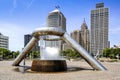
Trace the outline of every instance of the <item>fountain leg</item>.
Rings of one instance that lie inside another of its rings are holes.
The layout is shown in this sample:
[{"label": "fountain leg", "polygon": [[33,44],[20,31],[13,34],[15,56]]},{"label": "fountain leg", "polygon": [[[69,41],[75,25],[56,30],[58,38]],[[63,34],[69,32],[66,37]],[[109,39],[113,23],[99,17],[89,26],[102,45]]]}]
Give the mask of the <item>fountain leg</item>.
[{"label": "fountain leg", "polygon": [[40,39],[33,37],[23,50],[17,57],[12,64],[14,66],[18,66],[19,64],[29,52],[38,41]]},{"label": "fountain leg", "polygon": [[66,33],[64,33],[63,37],[62,37],[65,42],[71,45],[74,49],[78,51],[83,58],[87,61],[89,65],[91,65],[94,69],[99,70],[104,70],[102,71],[106,70],[106,68],[94,58],[82,47],[74,40]]}]

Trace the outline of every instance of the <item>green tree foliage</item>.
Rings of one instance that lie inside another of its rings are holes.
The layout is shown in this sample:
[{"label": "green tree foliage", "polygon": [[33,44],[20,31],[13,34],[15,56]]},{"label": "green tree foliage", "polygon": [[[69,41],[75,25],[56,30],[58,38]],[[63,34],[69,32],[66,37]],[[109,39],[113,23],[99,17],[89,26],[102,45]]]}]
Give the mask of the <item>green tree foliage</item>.
[{"label": "green tree foliage", "polygon": [[3,48],[0,48],[0,57],[2,57],[2,59],[8,59],[15,58],[19,55],[19,51],[14,52],[16,51],[11,51],[7,49]]},{"label": "green tree foliage", "polygon": [[117,58],[117,55],[120,59],[120,48],[107,48],[103,50],[103,56],[108,58],[108,57],[113,59],[116,58]]},{"label": "green tree foliage", "polygon": [[68,49],[64,51],[61,51],[61,55],[64,56],[68,57],[69,58],[76,58],[80,57],[80,55],[77,51],[70,49]]},{"label": "green tree foliage", "polygon": [[[15,58],[21,53],[18,51],[11,51],[7,49],[3,48],[0,48],[0,58],[5,59],[10,59]],[[27,55],[25,56],[27,57],[36,58],[40,58],[40,52],[38,51],[32,51]]]},{"label": "green tree foliage", "polygon": [[16,51],[12,51],[11,53],[13,56],[11,57],[15,58],[21,53],[18,51],[14,52]]},{"label": "green tree foliage", "polygon": [[8,59],[10,55],[11,55],[9,50],[4,48],[0,48],[0,56],[4,59]]},{"label": "green tree foliage", "polygon": [[33,58],[40,58],[40,52],[38,51],[31,51],[30,56]]}]

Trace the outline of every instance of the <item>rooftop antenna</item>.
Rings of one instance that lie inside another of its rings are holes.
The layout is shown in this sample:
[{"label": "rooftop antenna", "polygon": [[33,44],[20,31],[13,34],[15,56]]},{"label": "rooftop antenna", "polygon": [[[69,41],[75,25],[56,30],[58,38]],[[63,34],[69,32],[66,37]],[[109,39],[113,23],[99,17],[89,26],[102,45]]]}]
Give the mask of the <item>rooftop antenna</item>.
[{"label": "rooftop antenna", "polygon": [[54,7],[57,9],[60,9],[60,6],[58,5]]}]

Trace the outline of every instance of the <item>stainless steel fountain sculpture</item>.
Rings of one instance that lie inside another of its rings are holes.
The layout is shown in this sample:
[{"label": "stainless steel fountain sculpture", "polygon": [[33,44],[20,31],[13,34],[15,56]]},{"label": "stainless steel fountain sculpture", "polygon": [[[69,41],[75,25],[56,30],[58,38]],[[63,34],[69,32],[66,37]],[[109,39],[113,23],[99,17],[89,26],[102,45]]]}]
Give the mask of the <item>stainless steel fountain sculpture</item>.
[{"label": "stainless steel fountain sculpture", "polygon": [[61,39],[65,41],[66,43],[70,44],[70,46],[80,53],[80,54],[87,62],[90,66],[97,70],[103,70],[101,71],[107,70],[103,65],[94,58],[80,45],[73,39],[63,30],[61,28],[55,27],[45,27],[43,28],[39,28],[35,30],[32,34],[33,34],[33,37],[23,50],[13,62],[12,65],[14,66],[18,66],[20,63],[29,52],[36,43],[37,42],[39,41],[40,37],[40,36],[49,35],[59,36],[60,38]]}]

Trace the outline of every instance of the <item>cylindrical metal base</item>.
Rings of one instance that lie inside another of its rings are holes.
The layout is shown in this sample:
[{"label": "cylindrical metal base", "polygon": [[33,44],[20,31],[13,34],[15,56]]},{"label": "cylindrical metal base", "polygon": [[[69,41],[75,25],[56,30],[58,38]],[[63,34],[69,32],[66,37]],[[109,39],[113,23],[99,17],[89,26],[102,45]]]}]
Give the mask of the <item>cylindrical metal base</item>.
[{"label": "cylindrical metal base", "polygon": [[31,70],[33,71],[44,72],[55,72],[66,71],[67,69],[67,65],[65,60],[33,60],[32,65],[32,66]]}]

